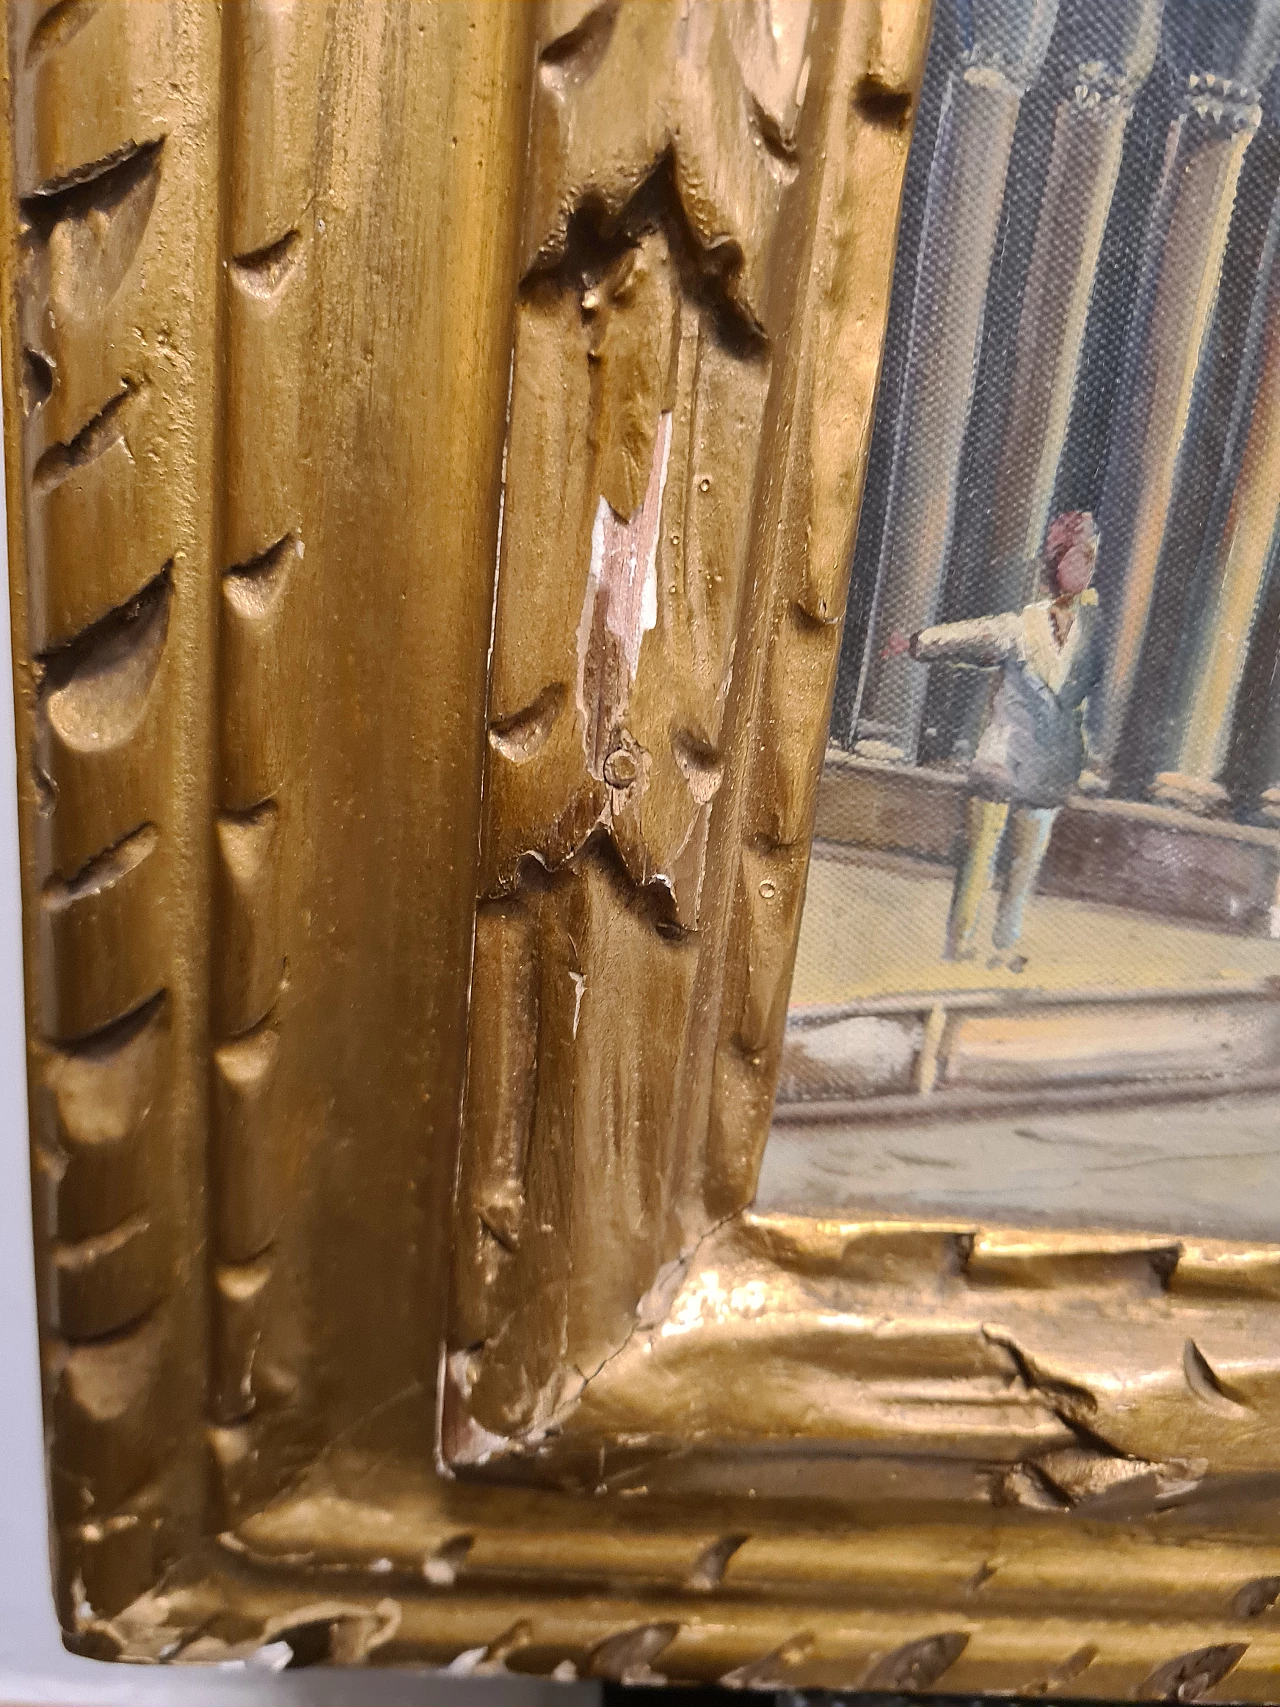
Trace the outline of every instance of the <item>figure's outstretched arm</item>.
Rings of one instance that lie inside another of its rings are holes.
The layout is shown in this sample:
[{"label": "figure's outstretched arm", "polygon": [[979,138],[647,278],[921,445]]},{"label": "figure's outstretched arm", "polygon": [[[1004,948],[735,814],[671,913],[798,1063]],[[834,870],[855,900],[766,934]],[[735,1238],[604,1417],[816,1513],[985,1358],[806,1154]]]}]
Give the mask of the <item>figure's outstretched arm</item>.
[{"label": "figure's outstretched arm", "polygon": [[994,668],[1002,664],[1016,649],[1020,632],[1020,619],[1016,613],[1009,612],[935,625],[922,630],[911,638],[911,656],[924,663],[943,662],[975,668]]}]

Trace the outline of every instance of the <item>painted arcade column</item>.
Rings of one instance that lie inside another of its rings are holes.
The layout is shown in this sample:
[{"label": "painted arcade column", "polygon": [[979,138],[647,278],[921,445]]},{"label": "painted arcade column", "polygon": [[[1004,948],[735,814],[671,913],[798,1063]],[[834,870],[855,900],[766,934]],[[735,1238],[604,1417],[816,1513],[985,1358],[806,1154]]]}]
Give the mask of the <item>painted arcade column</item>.
[{"label": "painted arcade column", "polygon": [[1167,137],[1163,170],[1147,227],[1144,272],[1135,310],[1098,519],[1101,533],[1098,579],[1107,625],[1108,651],[1103,693],[1094,714],[1095,788],[1107,788],[1136,684],[1183,439],[1187,425],[1204,338],[1214,308],[1240,167],[1260,117],[1259,92],[1276,59],[1280,0],[1236,0],[1232,5],[1180,6],[1180,32],[1168,31],[1172,51],[1182,60],[1186,83]]},{"label": "painted arcade column", "polygon": [[1228,802],[1220,777],[1228,757],[1236,706],[1280,515],[1280,266],[1276,259],[1280,235],[1280,201],[1276,202],[1265,244],[1247,335],[1233,420],[1226,447],[1219,493],[1212,512],[1219,525],[1211,528],[1207,548],[1211,555],[1204,593],[1177,668],[1164,762],[1150,789],[1157,798],[1198,811],[1214,811]]},{"label": "painted arcade column", "polygon": [[1280,537],[1273,542],[1273,553],[1261,621],[1255,633],[1256,657],[1251,660],[1247,679],[1258,696],[1254,706],[1244,775],[1232,779],[1243,783],[1248,815],[1260,823],[1280,830],[1280,619]]},{"label": "painted arcade column", "polygon": [[1019,319],[1013,378],[992,504],[988,575],[978,597],[981,611],[1014,609],[1034,595],[1037,558],[1042,546],[1067,429],[1100,250],[1120,166],[1125,133],[1135,98],[1156,59],[1163,0],[1110,0],[1106,6],[1079,6],[1072,22],[1071,68],[1055,112],[1051,152]]},{"label": "painted arcade column", "polygon": [[910,659],[882,657],[884,639],[894,630],[912,631],[928,625],[936,614],[954,518],[956,482],[983,322],[983,311],[1014,132],[1023,95],[1041,70],[1056,16],[1058,0],[955,0],[971,33],[963,56],[949,75],[930,170],[915,274],[903,392],[897,408],[887,508],[854,749],[865,757],[911,761],[915,759],[927,678]]},{"label": "painted arcade column", "polygon": [[1265,727],[1263,748],[1270,762],[1268,774],[1274,779],[1261,793],[1258,800],[1259,815],[1267,824],[1280,828],[1280,671],[1274,679],[1268,721]]}]

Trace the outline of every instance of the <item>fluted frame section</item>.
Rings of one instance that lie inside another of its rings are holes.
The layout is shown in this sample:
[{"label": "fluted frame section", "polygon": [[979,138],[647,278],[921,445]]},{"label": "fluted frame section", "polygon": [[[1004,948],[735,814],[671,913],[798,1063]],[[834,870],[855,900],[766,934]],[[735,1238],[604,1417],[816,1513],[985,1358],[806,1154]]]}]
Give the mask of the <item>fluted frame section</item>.
[{"label": "fluted frame section", "polygon": [[532,43],[526,11],[484,4],[406,7],[398,0],[16,1],[10,9],[4,256],[7,443],[22,792],[34,1147],[60,1616],[81,1650],[118,1653],[123,1610],[296,1477],[330,1440],[376,1417],[417,1464],[429,1459],[464,1052],[486,684]]},{"label": "fluted frame section", "polygon": [[204,1478],[201,1431],[205,1326],[202,1175],[206,1126],[208,843],[214,516],[217,150],[221,47],[216,8],[175,2],[138,6],[12,4],[6,18],[12,150],[4,198],[7,252],[5,409],[25,914],[35,1208],[53,1511],[63,1623],[81,1633],[144,1590],[203,1526]]},{"label": "fluted frame section", "polygon": [[296,1291],[279,1283],[278,1241],[300,1165],[300,1125],[288,1106],[299,1041],[297,1021],[283,996],[288,958],[287,892],[297,887],[299,819],[292,785],[304,739],[283,689],[299,665],[297,579],[305,574],[307,496],[303,406],[313,305],[321,73],[334,10],[313,0],[241,0],[223,8],[224,98],[221,331],[225,364],[217,654],[212,999],[211,1199],[212,1323],[209,1419],[218,1519],[225,1524],[273,1490],[281,1460],[261,1446],[271,1413],[297,1399],[305,1340]]}]

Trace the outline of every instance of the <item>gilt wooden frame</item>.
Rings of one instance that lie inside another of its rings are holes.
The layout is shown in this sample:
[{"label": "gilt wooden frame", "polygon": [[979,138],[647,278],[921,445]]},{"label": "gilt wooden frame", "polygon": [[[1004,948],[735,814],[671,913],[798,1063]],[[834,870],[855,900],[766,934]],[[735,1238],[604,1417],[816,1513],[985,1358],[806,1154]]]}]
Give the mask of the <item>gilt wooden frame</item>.
[{"label": "gilt wooden frame", "polygon": [[[763,54],[756,7],[243,0],[11,0],[5,19],[4,371],[38,1266],[59,1611],[71,1645],[105,1657],[181,1663],[239,1656],[279,1636],[328,1659],[623,1678],[1265,1700],[1280,1696],[1280,1444],[1274,1419],[1280,1250],[1160,1238],[754,1215],[749,1202],[771,1106],[888,296],[897,206],[928,28],[926,0],[818,0]],[[720,650],[680,652],[674,588],[610,626],[594,539],[547,521],[576,478],[638,516],[666,458],[716,509],[704,533],[732,590],[698,618]],[[704,382],[737,433],[699,470],[690,399]]]}]

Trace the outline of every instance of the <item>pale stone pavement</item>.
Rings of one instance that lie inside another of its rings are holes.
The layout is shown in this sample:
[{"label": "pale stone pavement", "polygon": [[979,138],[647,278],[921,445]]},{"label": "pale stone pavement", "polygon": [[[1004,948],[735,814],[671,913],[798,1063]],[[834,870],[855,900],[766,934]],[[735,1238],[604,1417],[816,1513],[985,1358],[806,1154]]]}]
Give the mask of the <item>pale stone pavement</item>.
[{"label": "pale stone pavement", "polygon": [[[1036,1222],[1268,1240],[1280,1239],[1280,1095],[1257,1094],[1154,1103],[1143,1108],[1049,1109],[1045,1112],[777,1124],[767,1144],[756,1202],[761,1209],[971,1218],[1006,1223]],[[814,849],[792,1003],[821,1007],[895,994],[1002,988],[1065,990],[1253,987],[1280,974],[1280,943],[1178,925],[1122,909],[1036,896],[1028,906],[1024,972],[988,971],[985,951],[975,962],[952,964],[939,958],[951,886],[948,870],[912,860],[819,846]],[[996,898],[991,894],[983,923],[988,930]]]},{"label": "pale stone pavement", "polygon": [[1268,1094],[1096,1110],[1066,1110],[961,1118],[775,1125],[767,1143],[756,1200],[758,1208],[803,1213],[841,1212],[861,1215],[969,1217],[987,1222],[1127,1229],[1229,1238],[1280,1240],[1280,1096]]},{"label": "pale stone pavement", "polygon": [[952,884],[951,868],[920,860],[821,843],[814,846],[791,999],[794,1006],[823,1006],[892,995],[1011,988],[1055,991],[1162,990],[1206,986],[1255,987],[1268,977],[1280,977],[1280,940],[1233,935],[1168,921],[1133,910],[1039,895],[1030,897],[1020,950],[1028,960],[1022,973],[986,966],[997,895],[989,892],[979,926],[979,953],[972,962],[947,962],[941,956]]}]

